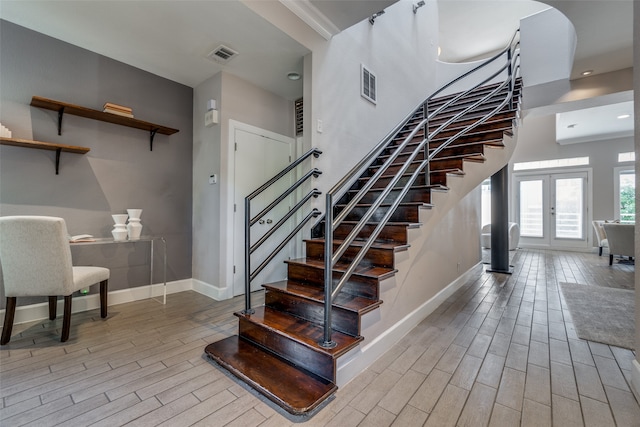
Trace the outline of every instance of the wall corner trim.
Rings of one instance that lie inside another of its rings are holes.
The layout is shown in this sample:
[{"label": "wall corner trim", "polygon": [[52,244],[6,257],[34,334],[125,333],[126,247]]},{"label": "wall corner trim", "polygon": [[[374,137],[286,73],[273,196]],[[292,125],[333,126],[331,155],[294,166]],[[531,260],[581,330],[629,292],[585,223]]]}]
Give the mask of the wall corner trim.
[{"label": "wall corner trim", "polygon": [[631,388],[636,398],[636,399],[640,401],[640,362],[636,359],[632,360],[631,373],[631,383],[632,387]]}]

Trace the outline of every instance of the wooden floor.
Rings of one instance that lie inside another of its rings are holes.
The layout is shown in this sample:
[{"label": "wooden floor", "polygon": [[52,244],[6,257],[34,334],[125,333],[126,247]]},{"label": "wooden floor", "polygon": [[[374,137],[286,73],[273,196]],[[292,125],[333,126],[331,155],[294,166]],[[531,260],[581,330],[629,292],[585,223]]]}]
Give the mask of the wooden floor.
[{"label": "wooden floor", "polygon": [[242,308],[242,298],[216,303],[192,291],[169,296],[166,307],[150,299],[111,307],[108,320],[102,321],[97,310],[73,315],[70,341],[64,344],[58,342],[61,319],[15,326],[11,343],[0,350],[0,426],[98,425],[177,426],[283,426],[296,424],[341,426],[486,426],[640,426],[640,408],[629,389],[632,351],[578,339],[557,284],[561,281],[629,288],[633,287],[634,266],[619,264],[608,267],[608,258],[590,254],[519,249],[513,256],[514,274],[510,276],[481,272],[367,370],[337,392],[336,398],[309,420],[291,420],[243,388],[202,357],[205,345],[235,332],[238,322],[231,312]]}]

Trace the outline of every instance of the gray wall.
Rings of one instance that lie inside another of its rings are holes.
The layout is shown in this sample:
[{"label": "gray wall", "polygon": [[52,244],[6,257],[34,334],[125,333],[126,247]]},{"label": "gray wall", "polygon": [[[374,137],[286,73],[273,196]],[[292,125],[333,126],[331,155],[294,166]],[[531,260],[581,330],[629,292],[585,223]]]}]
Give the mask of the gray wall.
[{"label": "gray wall", "polygon": [[[232,296],[232,276],[233,256],[227,249],[232,246],[234,220],[229,200],[232,195],[235,170],[233,163],[233,149],[229,141],[229,119],[287,136],[294,137],[294,110],[293,101],[287,100],[228,73],[221,72],[197,86],[194,91],[194,112],[193,189],[194,197],[193,234],[193,279],[214,287],[214,298],[224,299]],[[205,127],[203,121],[207,99],[217,99],[217,107],[220,112],[220,123],[209,128]],[[218,174],[219,179],[216,185],[208,185],[208,176],[213,173]],[[248,170],[241,173],[252,173]]]},{"label": "gray wall", "polygon": [[[165,236],[168,249],[167,281],[191,278],[192,144],[192,88],[179,84],[5,21],[0,21],[0,123],[12,130],[14,137],[88,147],[92,150],[84,155],[62,153],[59,176],[54,173],[54,152],[16,147],[0,146],[0,215],[48,215],[64,217],[70,234],[90,233],[98,237],[110,237],[113,224],[111,214],[126,213],[127,208],[142,208],[143,234]],[[110,291],[149,284],[149,244],[137,243],[73,249],[74,263],[111,267]],[[149,134],[144,131],[69,115],[64,115],[61,136],[57,135],[56,112],[28,106],[34,94],[99,110],[108,101],[132,107],[136,118],[178,129],[173,136],[155,135],[153,152],[149,150]],[[18,305],[34,302],[18,299]],[[154,281],[158,282],[159,266]]]}]

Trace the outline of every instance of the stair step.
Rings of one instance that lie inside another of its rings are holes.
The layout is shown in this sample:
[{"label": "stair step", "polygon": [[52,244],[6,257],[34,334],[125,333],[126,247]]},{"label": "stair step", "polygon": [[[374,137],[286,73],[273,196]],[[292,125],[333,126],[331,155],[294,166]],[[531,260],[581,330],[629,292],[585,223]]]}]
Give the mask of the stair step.
[{"label": "stair step", "polygon": [[[419,222],[419,208],[429,209],[433,207],[430,203],[418,202],[401,202],[390,216],[389,221],[400,221],[405,220],[413,222]],[[347,214],[345,219],[350,220],[359,220],[372,208],[372,204],[358,204]],[[374,212],[370,219],[373,221],[381,221],[392,206],[387,204],[382,204]],[[340,209],[345,207],[337,205],[336,208]]]},{"label": "stair step", "polygon": [[[515,118],[517,112],[513,111],[500,113],[495,115],[477,127],[488,127],[506,124],[510,126]],[[474,124],[482,115],[478,113],[477,117],[467,117],[464,119],[460,119],[446,126],[443,130],[463,129],[468,126]],[[439,123],[435,122],[434,123],[430,123],[429,130],[434,131],[444,123],[444,122]]]},{"label": "stair step", "polygon": [[[385,188],[395,177],[395,175],[388,173],[381,175],[373,187],[375,189]],[[414,172],[405,172],[402,176],[395,187],[403,186],[408,182]],[[419,173],[416,179],[411,187],[426,185],[425,173]],[[356,182],[356,188],[364,185],[371,177],[365,176],[360,176]]]},{"label": "stair step", "polygon": [[335,359],[344,354],[356,346],[363,338],[359,336],[353,336],[334,330],[330,338],[337,344],[332,348],[325,348],[320,345],[324,336],[324,328],[319,325],[298,317],[264,306],[254,308],[254,313],[248,314],[241,312],[234,313],[239,319],[239,336],[260,346],[267,348],[275,354],[289,361],[295,365],[331,381],[335,381],[336,366]]},{"label": "stair step", "polygon": [[[324,323],[324,289],[319,287],[289,280],[285,280],[262,285],[266,289],[265,304],[270,307],[310,321],[319,324]],[[383,301],[361,297],[341,292],[336,295],[333,305],[332,324],[332,329],[354,336],[358,336],[360,329],[360,317],[366,313],[380,306]]]},{"label": "stair step", "polygon": [[[392,241],[403,244],[407,244],[407,229],[412,228],[417,228],[421,225],[419,223],[399,222],[391,222],[386,224],[377,239],[377,241]],[[334,238],[342,239],[346,237],[357,223],[353,221],[343,221],[334,232]],[[378,223],[376,222],[369,222],[364,227],[358,238],[364,238],[369,235],[377,227]]]},{"label": "stair step", "polygon": [[294,415],[306,415],[336,392],[337,386],[332,382],[296,366],[236,336],[232,336],[208,345],[204,350],[208,357],[278,405]]},{"label": "stair step", "polygon": [[438,171],[430,173],[430,178],[431,182],[435,184],[437,183],[446,186],[447,184],[448,177],[452,176],[457,177],[462,177],[466,174],[461,170],[441,170],[443,171]]},{"label": "stair step", "polygon": [[[379,299],[379,282],[393,276],[397,270],[392,268],[360,264],[344,286],[342,292],[371,299]],[[312,258],[303,258],[284,261],[288,264],[288,276],[289,280],[302,282],[320,287],[324,287],[324,261]],[[342,275],[351,264],[338,262],[333,270],[333,283],[335,285]]]},{"label": "stair step", "polygon": [[[469,105],[460,105],[440,113],[429,122],[430,127],[433,126],[439,126],[447,122],[462,112],[463,114],[455,119],[455,122],[459,122],[472,119],[479,119],[494,111],[502,103],[497,101],[495,102],[487,103],[476,107],[475,109],[463,113],[463,111]],[[518,109],[517,103],[512,106],[507,104],[494,114],[515,113]]]},{"label": "stair step", "polygon": [[[432,186],[424,185],[413,185],[408,191],[402,200],[404,202],[419,202],[430,203]],[[386,187],[379,187],[374,184],[374,187],[369,190],[360,200],[361,203],[373,203],[380,195]],[[396,199],[403,187],[402,187],[392,189],[391,191],[384,200],[385,203],[391,203]],[[340,204],[344,204],[353,199],[359,190],[355,189],[347,192],[345,199],[339,201]]]},{"label": "stair step", "polygon": [[[366,254],[363,263],[380,266],[393,268],[395,261],[395,253],[403,251],[408,249],[410,245],[392,242],[375,242]],[[325,239],[309,239],[305,241],[307,258],[315,258],[320,260],[324,260],[324,255]],[[341,258],[341,261],[348,262],[352,261],[358,254],[361,248],[364,246],[365,242],[361,240],[354,240]],[[333,243],[334,250],[343,243],[343,240],[335,239]]]},{"label": "stair step", "polygon": [[[471,104],[472,104],[481,99],[498,87],[501,83],[485,86],[476,89],[460,99],[456,101],[453,105],[457,105],[466,101]],[[428,111],[431,112],[452,99],[460,93],[455,93],[450,95],[446,95],[441,97],[435,98],[429,101],[429,106]],[[508,87],[504,87],[493,95],[491,99],[497,97],[504,98],[508,93]],[[522,92],[520,83],[514,86],[514,98],[520,97]]]},{"label": "stair step", "polygon": [[[464,135],[455,140],[461,144],[473,142],[481,142],[488,139],[490,140],[502,138],[505,132],[504,130],[500,130],[496,131],[491,131],[478,134],[473,133],[466,135]],[[433,139],[429,143],[430,148],[434,148],[446,142],[451,138],[447,137],[442,137],[438,135]]]}]

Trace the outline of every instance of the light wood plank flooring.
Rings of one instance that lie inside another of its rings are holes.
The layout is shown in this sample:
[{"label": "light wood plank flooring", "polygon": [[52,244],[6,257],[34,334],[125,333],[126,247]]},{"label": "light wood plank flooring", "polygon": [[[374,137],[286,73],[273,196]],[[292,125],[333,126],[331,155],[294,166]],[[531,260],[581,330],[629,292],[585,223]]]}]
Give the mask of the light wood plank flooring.
[{"label": "light wood plank flooring", "polygon": [[591,254],[520,249],[513,255],[514,275],[479,273],[361,375],[338,391],[336,398],[309,420],[287,418],[202,358],[204,346],[237,331],[237,321],[232,312],[243,307],[243,298],[216,303],[191,291],[169,296],[166,307],[150,300],[110,307],[109,318],[103,322],[97,310],[73,315],[70,341],[59,343],[61,319],[15,326],[12,341],[0,350],[0,424],[4,426],[97,425],[172,426],[286,426],[300,423],[316,426],[552,426],[640,426],[640,408],[630,390],[630,365],[634,355],[632,351],[578,339],[557,283],[562,281],[629,288],[633,286],[634,266],[619,264],[609,267],[607,258]]}]

